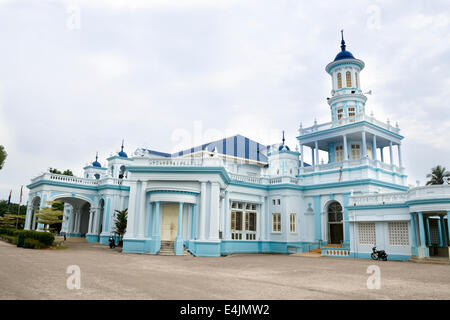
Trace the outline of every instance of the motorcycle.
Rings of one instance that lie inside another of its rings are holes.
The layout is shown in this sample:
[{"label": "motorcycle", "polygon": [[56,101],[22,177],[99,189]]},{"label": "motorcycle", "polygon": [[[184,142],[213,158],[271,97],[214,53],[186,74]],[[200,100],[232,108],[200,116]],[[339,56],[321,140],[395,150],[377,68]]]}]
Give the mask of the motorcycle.
[{"label": "motorcycle", "polygon": [[109,246],[111,249],[115,248],[115,242],[113,237],[109,237]]},{"label": "motorcycle", "polygon": [[373,247],[372,249],[371,258],[374,260],[378,260],[387,261],[387,255],[385,251],[383,250],[376,250],[376,247]]}]

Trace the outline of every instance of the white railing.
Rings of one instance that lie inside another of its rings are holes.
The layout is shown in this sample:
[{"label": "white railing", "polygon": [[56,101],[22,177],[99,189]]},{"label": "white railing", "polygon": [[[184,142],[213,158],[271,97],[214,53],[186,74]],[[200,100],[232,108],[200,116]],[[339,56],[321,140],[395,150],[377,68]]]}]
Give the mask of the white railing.
[{"label": "white railing", "polygon": [[370,205],[387,204],[391,204],[404,203],[407,199],[407,192],[395,192],[393,193],[387,193],[371,194],[351,196],[349,199],[349,205],[352,206],[354,205],[359,206]]},{"label": "white railing", "polygon": [[45,173],[41,175],[32,179],[31,182],[33,183],[44,180],[49,181],[55,181],[63,183],[72,184],[92,186],[107,185],[128,185],[128,182],[126,180],[115,178],[109,177],[105,177],[98,180],[96,179],[83,178],[79,177],[62,175],[50,173]]},{"label": "white railing", "polygon": [[450,184],[444,185],[434,185],[418,187],[410,189],[406,192],[384,193],[376,194],[356,195],[350,196],[349,201],[349,205],[352,206],[376,205],[381,204],[392,204],[405,203],[408,201],[435,199],[450,199]]},{"label": "white railing", "polygon": [[180,167],[187,166],[223,166],[223,160],[218,157],[214,157],[209,157],[197,158],[167,158],[147,159],[144,165],[153,166],[182,166]]},{"label": "white railing", "polygon": [[432,185],[413,188],[408,191],[408,201],[420,200],[425,199],[441,199],[446,198],[450,199],[450,184],[444,184],[442,185]]},{"label": "white railing", "polygon": [[335,162],[313,166],[305,167],[303,169],[303,173],[309,173],[313,172],[322,171],[333,170],[342,168],[357,167],[363,165],[369,165],[376,168],[380,168],[401,174],[405,173],[404,172],[404,168],[382,162],[378,160],[372,160],[368,158],[362,158],[360,159],[355,159],[347,160],[339,162]]},{"label": "white railing", "polygon": [[400,130],[398,126],[399,125],[393,126],[389,123],[391,122],[385,123],[380,121],[371,116],[367,115],[363,113],[361,113],[354,116],[344,118],[321,124],[316,124],[310,127],[304,128],[300,127],[299,132],[300,136],[310,134],[316,132],[333,128],[345,125],[350,123],[354,123],[363,121],[367,121],[387,130],[398,134]]}]

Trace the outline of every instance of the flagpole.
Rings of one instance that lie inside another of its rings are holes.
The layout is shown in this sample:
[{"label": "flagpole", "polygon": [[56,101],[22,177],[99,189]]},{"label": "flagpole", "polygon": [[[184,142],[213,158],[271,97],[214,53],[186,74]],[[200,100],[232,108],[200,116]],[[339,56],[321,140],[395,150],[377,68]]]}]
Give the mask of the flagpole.
[{"label": "flagpole", "polygon": [[20,208],[22,200],[23,184],[21,187],[20,199],[18,207],[16,222],[16,230],[18,227],[18,221],[20,210]]}]

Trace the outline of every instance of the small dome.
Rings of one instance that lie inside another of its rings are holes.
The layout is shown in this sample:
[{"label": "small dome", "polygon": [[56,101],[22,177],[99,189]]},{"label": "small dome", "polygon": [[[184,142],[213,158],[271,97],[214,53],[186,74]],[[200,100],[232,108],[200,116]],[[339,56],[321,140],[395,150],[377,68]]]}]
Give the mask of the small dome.
[{"label": "small dome", "polygon": [[93,162],[92,165],[92,166],[97,167],[101,167],[101,165],[97,160]]},{"label": "small dome", "polygon": [[118,154],[119,157],[127,158],[128,157],[126,153],[123,151],[124,147],[124,141],[122,141],[121,150]]},{"label": "small dome", "polygon": [[280,151],[285,150],[290,151],[289,147],[288,146],[283,144],[283,145],[280,146],[278,150]]},{"label": "small dome", "polygon": [[348,51],[344,50],[340,52],[336,55],[336,56],[334,60],[335,61],[347,59],[355,59],[352,53]]},{"label": "small dome", "polygon": [[98,159],[98,152],[97,152],[95,161],[93,163],[92,161],[92,166],[97,167],[101,167],[101,164],[97,161]]},{"label": "small dome", "polygon": [[122,157],[127,158],[128,157],[126,153],[123,151],[121,151],[118,153],[119,157]]}]

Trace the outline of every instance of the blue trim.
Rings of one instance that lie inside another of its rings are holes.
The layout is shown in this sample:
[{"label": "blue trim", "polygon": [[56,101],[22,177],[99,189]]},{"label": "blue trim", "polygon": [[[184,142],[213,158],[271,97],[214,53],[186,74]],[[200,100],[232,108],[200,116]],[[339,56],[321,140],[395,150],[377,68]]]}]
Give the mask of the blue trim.
[{"label": "blue trim", "polygon": [[349,206],[345,207],[346,209],[353,210],[359,210],[378,209],[384,209],[403,208],[408,208],[408,205],[406,204],[376,204],[378,205],[374,205],[354,206]]},{"label": "blue trim", "polygon": [[99,235],[93,235],[91,234],[89,235],[90,234],[86,235],[86,238],[87,242],[99,242]]},{"label": "blue trim", "polygon": [[182,194],[186,194],[196,196],[200,193],[193,191],[193,192],[178,190],[164,190],[160,189],[162,190],[149,190],[145,193],[155,194],[153,193],[171,193]]},{"label": "blue trim", "polygon": [[78,189],[89,190],[97,191],[106,189],[111,190],[116,190],[129,191],[130,187],[126,186],[112,185],[90,186],[86,185],[81,185],[69,183],[65,183],[49,180],[41,180],[34,183],[27,185],[27,189],[31,189],[41,185],[49,185],[67,187]]},{"label": "blue trim", "polygon": [[103,170],[107,170],[107,168],[99,167],[90,165],[88,166],[83,167],[84,170],[88,169]]},{"label": "blue trim", "polygon": [[[112,160],[117,159],[123,160],[134,161],[134,159],[126,157],[117,156],[113,156],[106,159],[108,161]],[[106,168],[102,168],[105,169],[106,171]]]}]

